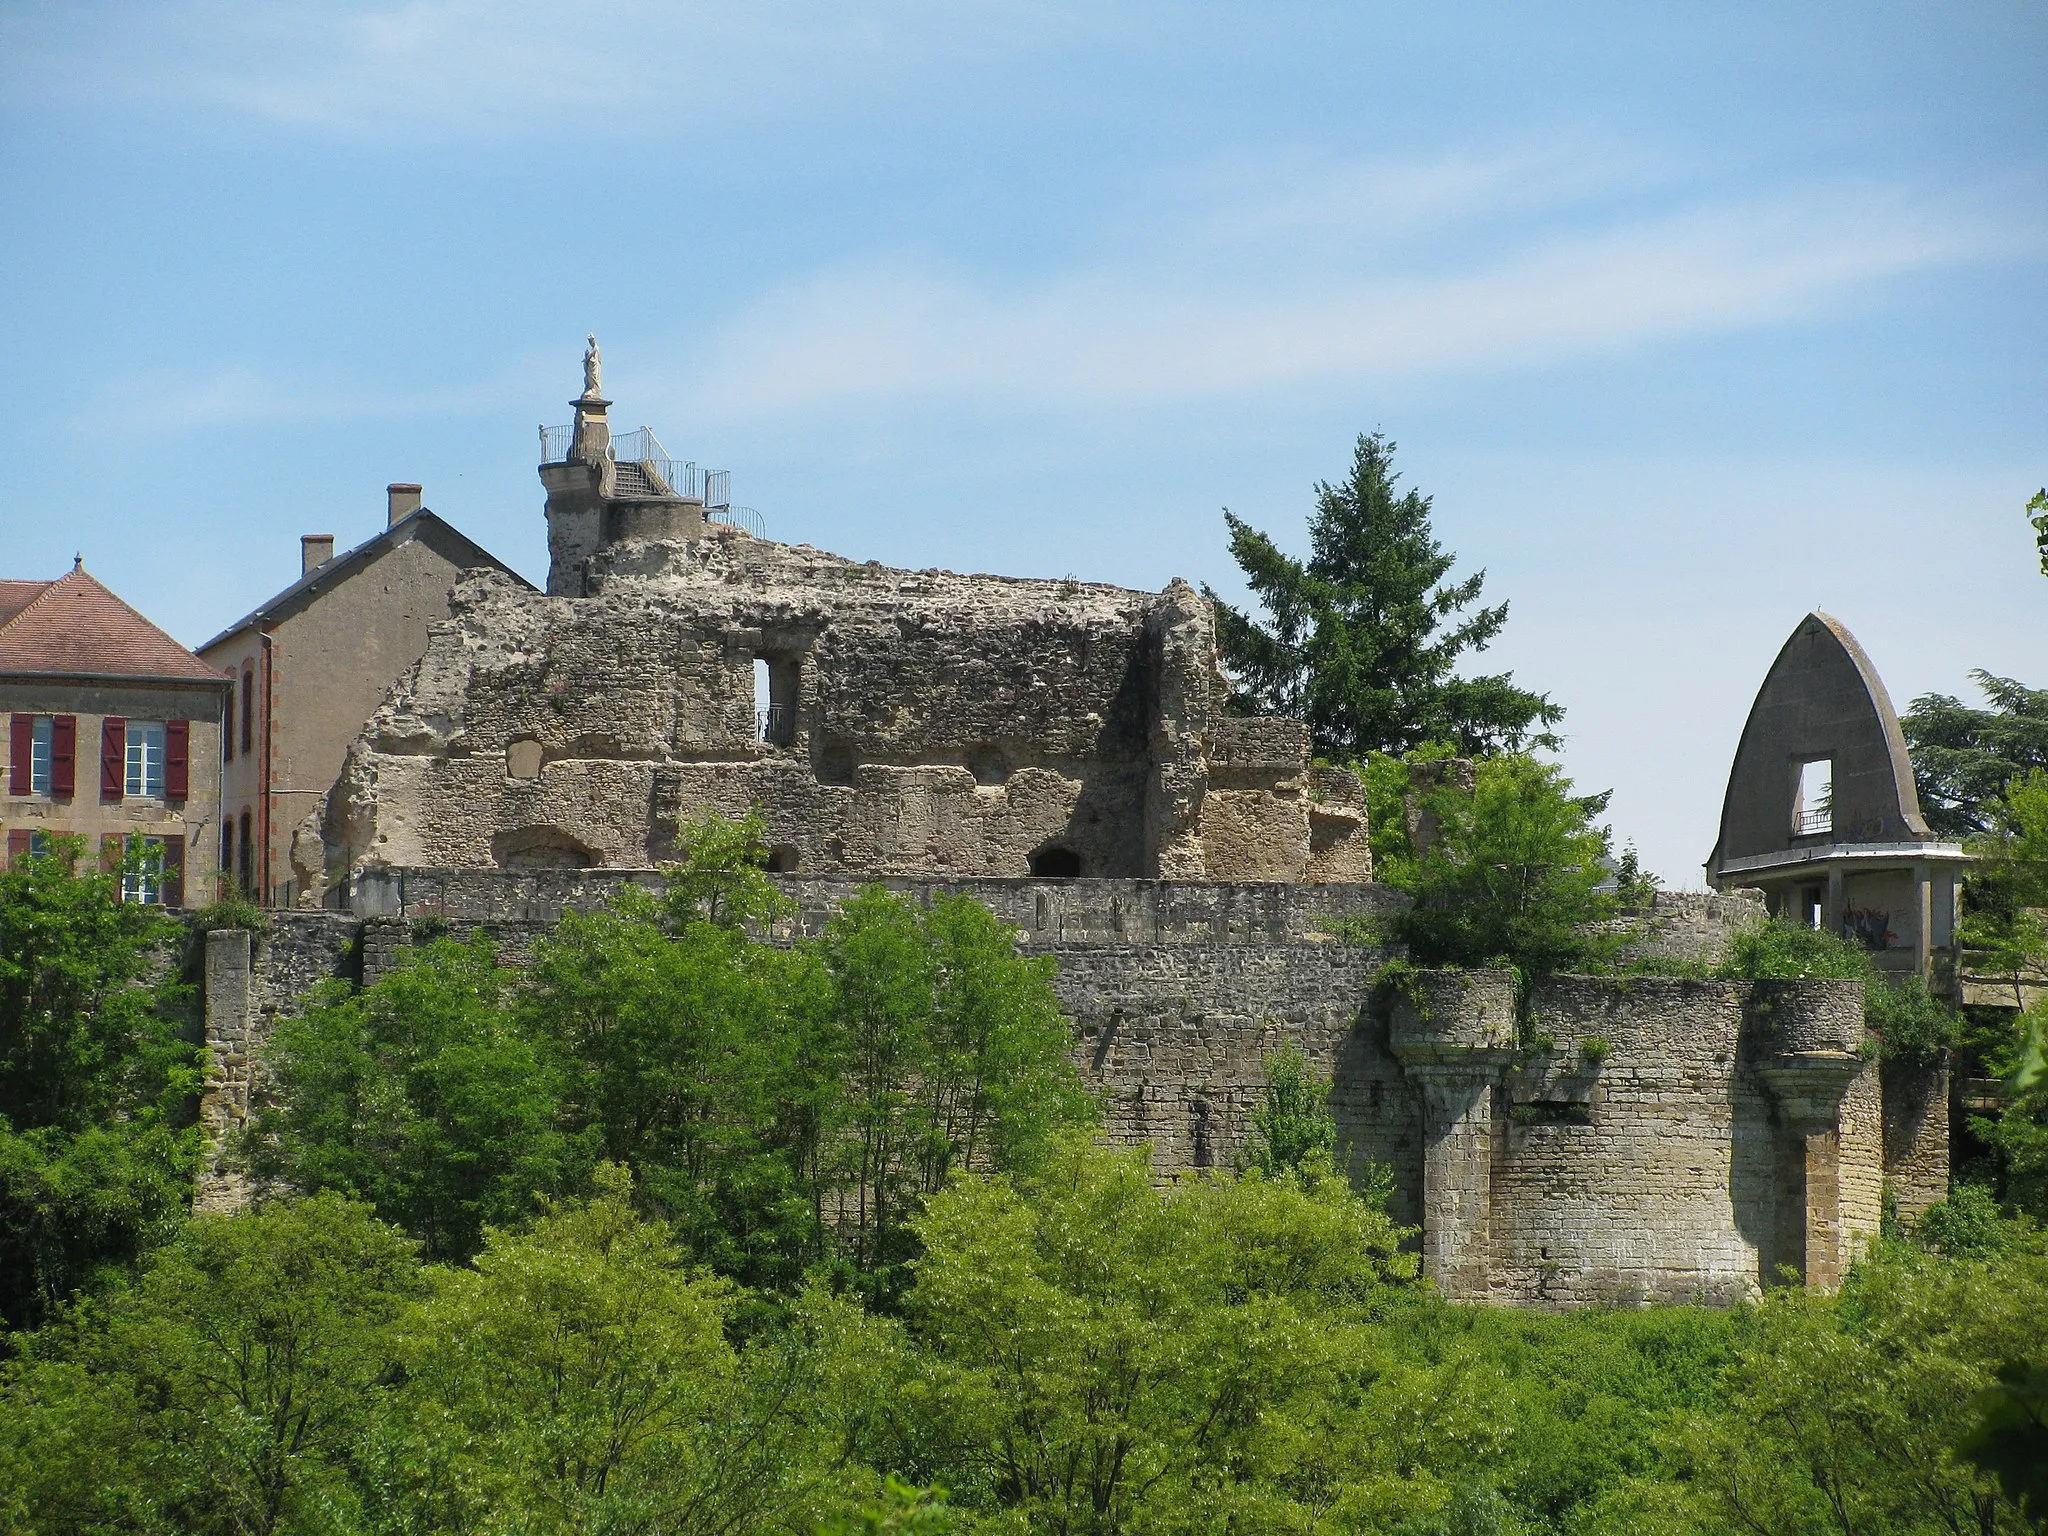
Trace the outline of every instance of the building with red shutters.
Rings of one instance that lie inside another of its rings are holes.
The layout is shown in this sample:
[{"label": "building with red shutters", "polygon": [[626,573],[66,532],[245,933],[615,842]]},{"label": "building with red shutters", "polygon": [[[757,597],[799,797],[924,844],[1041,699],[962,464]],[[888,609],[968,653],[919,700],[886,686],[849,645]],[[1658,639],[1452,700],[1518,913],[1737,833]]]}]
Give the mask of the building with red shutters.
[{"label": "building with red shutters", "polygon": [[6,720],[6,759],[0,775],[0,827],[9,859],[43,851],[59,836],[78,836],[107,868],[127,866],[123,893],[131,900],[174,906],[205,904],[217,895],[221,769],[221,725],[227,681],[85,571],[81,562],[58,581],[0,580],[0,712]]}]

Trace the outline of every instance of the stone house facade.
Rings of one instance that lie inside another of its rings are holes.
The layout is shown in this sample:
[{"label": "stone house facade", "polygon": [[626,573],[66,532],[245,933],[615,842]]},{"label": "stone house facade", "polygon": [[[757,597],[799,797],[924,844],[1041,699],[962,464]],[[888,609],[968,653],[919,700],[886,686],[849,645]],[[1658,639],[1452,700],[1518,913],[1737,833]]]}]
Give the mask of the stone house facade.
[{"label": "stone house facade", "polygon": [[6,720],[4,767],[0,767],[0,827],[9,859],[43,850],[54,835],[76,836],[106,867],[119,867],[130,850],[143,852],[147,866],[125,878],[127,899],[176,907],[203,904],[214,897],[220,804],[221,724],[226,684],[214,671],[91,576],[80,562],[57,582],[0,580],[0,719]]},{"label": "stone house facade", "polygon": [[326,803],[351,742],[392,685],[426,649],[429,626],[448,615],[452,590],[462,573],[485,568],[515,587],[526,585],[519,576],[422,504],[419,485],[390,485],[386,529],[338,556],[331,534],[301,537],[301,578],[199,648],[199,654],[228,685],[223,743],[223,819],[217,858],[236,886],[266,905],[317,904],[326,892],[322,832]]}]

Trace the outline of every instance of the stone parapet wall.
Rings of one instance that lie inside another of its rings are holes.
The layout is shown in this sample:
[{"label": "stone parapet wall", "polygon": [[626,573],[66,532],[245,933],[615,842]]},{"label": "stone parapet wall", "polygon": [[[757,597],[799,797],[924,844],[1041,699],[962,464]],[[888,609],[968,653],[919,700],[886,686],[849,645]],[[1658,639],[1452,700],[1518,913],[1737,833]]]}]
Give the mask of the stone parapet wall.
[{"label": "stone parapet wall", "polygon": [[[1271,1051],[1290,1043],[1330,1079],[1341,1161],[1361,1180],[1377,1165],[1391,1177],[1390,1215],[1422,1229],[1427,1271],[1454,1297],[1533,1306],[1734,1300],[1753,1295],[1787,1265],[1829,1285],[1876,1226],[1887,1169],[1922,1206],[1946,1183],[1946,1150],[1935,1119],[1942,1093],[1835,1047],[1851,1044],[1843,985],[1562,977],[1539,979],[1520,1018],[1507,973],[1407,972],[1398,986],[1378,987],[1387,950],[1332,941],[1316,926],[1333,914],[1371,917],[1399,900],[1375,887],[1240,886],[1129,881],[883,881],[917,900],[957,891],[987,902],[1026,949],[1050,955],[1081,1078],[1102,1096],[1106,1132],[1120,1143],[1150,1142],[1162,1177],[1236,1166]],[[654,883],[652,872],[413,871],[358,891],[378,915],[277,913],[237,980],[231,956],[209,966],[208,1022],[218,1057],[206,1117],[217,1138],[240,1126],[262,1088],[253,1066],[274,1022],[324,978],[385,975],[405,947],[439,933],[487,933],[516,966],[565,911],[594,909],[625,885]],[[814,934],[859,882],[778,876],[799,909],[780,935]],[[241,1192],[216,1162],[207,1201],[230,1204]]]},{"label": "stone parapet wall", "polygon": [[1747,988],[1743,983],[1556,977],[1536,983],[1528,1027],[1547,1048],[1529,1053],[1508,1076],[1508,1105],[1499,1122],[1493,1213],[1495,1247],[1490,1299],[1540,1305],[1729,1302],[1752,1294],[1772,1265],[1781,1150],[1770,1101],[1741,1065]]},{"label": "stone parapet wall", "polygon": [[[966,894],[984,903],[1031,948],[1086,945],[1313,944],[1330,940],[1322,926],[1340,918],[1385,918],[1407,906],[1407,898],[1383,886],[1353,883],[1327,885],[1095,879],[885,877],[876,881],[796,875],[771,877],[799,910],[782,935],[817,934],[841,902],[870,883],[926,903],[937,894]],[[435,918],[452,923],[553,922],[566,911],[598,911],[625,885],[660,890],[663,876],[656,870],[379,869],[362,872],[352,887],[353,910],[362,918]]]},{"label": "stone parapet wall", "polygon": [[1710,963],[1724,959],[1735,932],[1768,916],[1762,894],[1746,888],[1717,893],[1656,891],[1649,905],[1628,910],[1602,927],[1625,937],[1621,952],[1625,959],[1704,960]]}]

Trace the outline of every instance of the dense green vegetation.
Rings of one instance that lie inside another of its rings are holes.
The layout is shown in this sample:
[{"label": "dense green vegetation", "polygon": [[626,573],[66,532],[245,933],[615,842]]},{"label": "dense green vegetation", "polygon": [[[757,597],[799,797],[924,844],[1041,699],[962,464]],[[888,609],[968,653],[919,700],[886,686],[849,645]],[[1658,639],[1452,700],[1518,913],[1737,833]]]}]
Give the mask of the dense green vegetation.
[{"label": "dense green vegetation", "polygon": [[185,1039],[185,998],[170,951],[181,931],[158,912],[120,902],[118,873],[73,878],[70,865],[85,856],[82,840],[56,839],[50,853],[0,868],[0,1326],[35,1326],[73,1291],[132,1264],[170,1233],[187,1203],[199,1145],[190,1101],[198,1086],[199,1051]]},{"label": "dense green vegetation", "polygon": [[[1341,1175],[1326,1085],[1297,1054],[1277,1054],[1237,1173],[1162,1183],[1142,1152],[1100,1145],[1042,964],[1020,957],[986,911],[966,901],[917,907],[871,890],[816,940],[777,947],[758,936],[777,909],[750,827],[709,823],[664,891],[566,922],[515,972],[480,942],[432,939],[372,988],[329,991],[275,1042],[278,1100],[243,1148],[268,1193],[243,1215],[182,1217],[192,1158],[176,989],[146,984],[174,937],[114,903],[107,879],[42,862],[17,874],[25,916],[8,921],[6,1041],[14,1105],[76,1105],[67,1135],[133,1138],[67,1186],[88,1209],[137,1186],[167,1192],[147,1227],[85,1229],[100,1246],[35,1258],[34,1306],[11,1318],[0,1369],[0,1531],[259,1533],[1245,1533],[1998,1532],[2036,1529],[2048,1260],[2038,1229],[1963,1195],[1869,1257],[1836,1299],[1780,1291],[1751,1309],[1531,1315],[1446,1305],[1428,1289],[1367,1168]],[[1778,935],[1750,964],[1827,965]],[[25,1253],[42,1229],[8,1209],[5,1239]],[[115,1042],[54,1054],[47,1040]]]}]

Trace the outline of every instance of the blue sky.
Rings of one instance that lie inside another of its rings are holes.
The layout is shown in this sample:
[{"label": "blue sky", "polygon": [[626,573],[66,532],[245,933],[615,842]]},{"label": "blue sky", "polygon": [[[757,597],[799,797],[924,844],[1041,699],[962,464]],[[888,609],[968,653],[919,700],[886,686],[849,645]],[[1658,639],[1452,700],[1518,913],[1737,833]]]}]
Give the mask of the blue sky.
[{"label": "blue sky", "polygon": [[1232,591],[1222,506],[1299,547],[1316,480],[1343,473],[1356,432],[1385,430],[1408,480],[1435,497],[1438,536],[1513,606],[1504,638],[1482,659],[1567,706],[1565,763],[1671,883],[1697,885],[1740,722],[1769,660],[1805,610],[1823,606],[1858,633],[1901,704],[1927,689],[1964,692],[1973,666],[2047,683],[2048,598],[2020,507],[2048,473],[2048,12],[2036,4],[1523,5],[912,3],[532,4],[511,0],[320,5],[7,3],[0,7],[0,284],[13,451],[0,459],[0,575],[56,576],[73,555],[188,644],[199,642],[295,576],[300,532],[358,542],[381,526],[385,482],[419,479],[430,505],[535,579],[546,564],[533,427],[567,419],[584,332],[599,333],[619,425],[651,424],[673,452],[724,468],[776,537],[894,563],[1163,585],[1176,574]]}]

